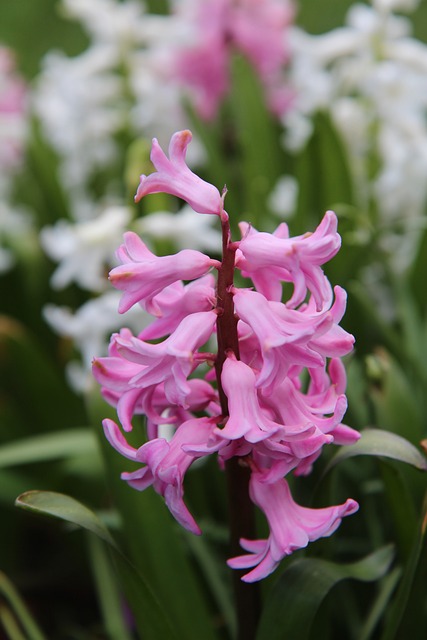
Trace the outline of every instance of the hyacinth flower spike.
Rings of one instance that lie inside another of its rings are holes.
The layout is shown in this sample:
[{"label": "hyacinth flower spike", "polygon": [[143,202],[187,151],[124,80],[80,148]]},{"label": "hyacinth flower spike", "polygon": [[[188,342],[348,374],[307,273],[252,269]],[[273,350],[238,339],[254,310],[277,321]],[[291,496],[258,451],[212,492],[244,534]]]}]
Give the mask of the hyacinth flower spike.
[{"label": "hyacinth flower spike", "polygon": [[[113,447],[140,467],[121,476],[133,487],[141,491],[151,485],[164,499],[171,513],[181,525],[196,534],[201,532],[184,503],[185,476],[195,459],[216,454],[221,469],[225,469],[230,490],[232,557],[228,565],[237,569],[252,569],[242,579],[253,583],[271,574],[284,556],[318,538],[332,534],[344,517],[357,511],[357,504],[351,498],[343,504],[317,510],[297,505],[291,497],[286,476],[308,474],[325,445],[355,442],[359,434],[341,423],[346,409],[345,374],[340,358],[351,351],[355,339],[338,325],[347,306],[345,292],[339,288],[333,290],[321,267],[336,254],[340,246],[336,215],[329,210],[314,232],[292,238],[285,223],[272,234],[260,232],[242,222],[242,240],[232,241],[228,214],[224,209],[224,195],[194,174],[185,163],[185,154],[192,135],[186,130],[172,136],[168,158],[154,139],[151,156],[156,172],[142,177],[135,199],[160,191],[182,198],[198,213],[217,215],[222,228],[223,252],[221,261],[187,248],[174,256],[156,257],[136,234],[128,233],[117,253],[121,265],[111,270],[110,283],[123,292],[120,311],[125,312],[137,303],[153,315],[153,323],[135,336],[127,329],[113,336],[108,357],[94,360],[94,373],[107,400],[116,407],[124,431],[130,430],[135,413],[147,415],[147,440],[136,449],[128,443],[120,427],[112,421],[103,422],[106,435]],[[271,532],[266,539],[258,540],[251,515],[254,504],[264,512]],[[252,627],[256,627],[257,605],[243,602],[247,595],[238,600],[238,616],[242,623],[248,615],[254,616]],[[233,283],[236,269],[252,280],[254,287],[239,288]],[[282,300],[283,282],[293,283],[293,293],[289,300]],[[158,436],[164,422],[174,431],[170,441]],[[240,572],[236,574],[236,594],[240,592]],[[240,543],[249,554],[237,557]],[[212,354],[212,340],[218,345]]]}]

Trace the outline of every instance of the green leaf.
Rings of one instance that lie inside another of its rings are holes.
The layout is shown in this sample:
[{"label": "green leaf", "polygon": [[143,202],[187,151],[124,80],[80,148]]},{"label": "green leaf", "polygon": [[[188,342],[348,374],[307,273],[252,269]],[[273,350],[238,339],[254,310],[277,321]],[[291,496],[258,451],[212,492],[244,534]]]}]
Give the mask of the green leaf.
[{"label": "green leaf", "polygon": [[90,427],[85,428],[77,428],[63,431],[41,434],[5,444],[0,447],[0,468],[4,468],[24,464],[28,464],[89,454],[92,456],[98,456],[97,442]]},{"label": "green leaf", "polygon": [[11,610],[7,607],[3,605],[0,605],[0,631],[2,627],[6,634],[7,640],[26,640],[20,629],[18,624]]},{"label": "green leaf", "polygon": [[235,55],[232,61],[232,92],[231,101],[233,124],[238,145],[238,158],[243,183],[242,200],[240,204],[240,210],[248,221],[257,226],[261,220],[266,228],[266,213],[268,213],[268,197],[277,179],[284,171],[283,162],[284,156],[275,122],[266,104],[265,92],[259,80],[250,64],[243,56]]},{"label": "green leaf", "polygon": [[[44,635],[34,620],[31,615],[15,587],[4,573],[0,572],[0,594],[9,604],[11,609],[24,632],[26,640],[46,640]],[[14,620],[10,611],[3,608],[2,615],[2,623],[9,625],[9,629],[16,628],[15,638],[18,639],[20,637],[19,632],[14,625]]]},{"label": "green leaf", "polygon": [[369,613],[363,622],[363,626],[357,640],[369,640],[383,616],[386,610],[388,609],[390,600],[397,585],[401,577],[402,571],[400,567],[397,567],[383,578],[379,586],[379,592],[373,603]]},{"label": "green leaf", "polygon": [[409,268],[408,283],[411,290],[411,299],[418,304],[418,308],[425,314],[427,301],[425,294],[425,273],[427,273],[427,228],[420,235],[417,254],[413,260]]},{"label": "green leaf", "polygon": [[381,456],[408,463],[418,469],[423,471],[427,471],[427,460],[409,441],[394,433],[372,428],[367,428],[362,431],[360,440],[353,445],[345,446],[341,447],[337,454],[331,459],[325,470],[325,474],[333,467],[340,462],[348,458],[362,455],[377,456]]},{"label": "green leaf", "polygon": [[114,410],[107,406],[100,396],[99,392],[95,392],[88,399],[88,409],[93,419],[99,439],[110,486],[113,492],[115,505],[120,514],[123,525],[122,535],[131,560],[153,587],[163,602],[167,603],[167,610],[178,636],[190,640],[213,640],[217,637],[212,622],[211,607],[191,558],[180,528],[170,514],[161,497],[150,487],[142,492],[138,492],[121,479],[121,472],[135,469],[135,464],[125,459],[113,449],[104,436],[100,425],[103,417],[115,417]]},{"label": "green leaf", "polygon": [[16,499],[16,506],[23,508],[32,512],[51,516],[74,524],[93,533],[105,541],[116,549],[116,545],[109,532],[97,515],[87,507],[75,499],[67,495],[50,491],[41,491],[33,490],[28,491],[21,495]]},{"label": "green leaf", "polygon": [[412,547],[412,551],[408,560],[405,566],[399,588],[393,601],[388,609],[388,618],[382,635],[380,640],[393,640],[400,637],[421,638],[425,638],[425,632],[422,631],[420,636],[420,628],[425,624],[419,625],[418,633],[414,633],[398,635],[399,629],[406,612],[408,608],[412,607],[409,617],[412,625],[415,617],[421,609],[425,607],[425,576],[422,576],[422,586],[417,588],[417,593],[421,595],[421,599],[418,595],[418,601],[411,596],[422,552],[425,547],[427,524],[427,494],[426,494],[420,520],[420,525],[417,534],[415,542]]},{"label": "green leaf", "polygon": [[124,619],[122,603],[117,583],[116,575],[111,564],[111,559],[108,554],[105,545],[96,536],[88,535],[89,550],[98,596],[100,608],[104,622],[104,627],[110,640],[132,640],[132,637]]},{"label": "green leaf", "polygon": [[339,582],[346,579],[354,579],[364,582],[369,582],[377,580],[385,575],[393,559],[393,550],[390,545],[379,550],[356,563],[340,565],[320,559],[308,558],[303,558],[292,563],[284,572],[268,595],[257,634],[256,640],[288,640],[292,639],[305,640],[309,637],[310,629],[317,611],[323,600],[331,589]]},{"label": "green leaf", "polygon": [[390,464],[390,461],[381,460],[379,468],[383,482],[385,499],[387,503],[387,509],[394,532],[393,537],[401,560],[405,560],[410,556],[414,542],[414,534],[417,530],[418,518],[418,514],[416,494],[403,471],[409,468]]},{"label": "green leaf", "polygon": [[28,435],[32,435],[35,431],[48,430],[58,431],[58,416],[61,416],[61,427],[72,427],[84,421],[84,415],[81,401],[71,390],[52,359],[51,351],[42,341],[42,336],[29,331],[26,326],[13,318],[0,315],[0,387],[6,402],[12,402],[21,416],[22,423],[27,425]]},{"label": "green leaf", "polygon": [[165,607],[160,604],[151,587],[135,568],[120,551],[108,530],[96,514],[80,502],[69,496],[53,492],[43,491],[29,491],[19,496],[16,501],[16,505],[32,512],[51,516],[77,525],[95,534],[109,545],[112,551],[114,561],[120,576],[125,595],[133,611],[140,636],[152,640],[177,640],[177,637],[169,621]]},{"label": "green leaf", "polygon": [[230,585],[225,585],[221,573],[222,566],[219,563],[208,543],[203,536],[197,537],[190,534],[185,536],[192,552],[203,571],[203,574],[210,588],[213,597],[217,603],[220,612],[227,626],[231,637],[235,637],[237,626],[236,613],[233,604],[233,598],[231,593],[231,589],[226,588]]},{"label": "green leaf", "polygon": [[[395,433],[405,438],[414,444],[418,443],[424,435],[425,429],[425,417],[424,384],[418,379],[420,385],[414,385],[409,370],[384,350],[379,350],[367,359],[368,366],[373,366],[372,386],[369,393],[371,402],[375,412],[374,423],[378,425],[387,425],[387,430]],[[379,371],[374,371],[377,366]]]},{"label": "green leaf", "polygon": [[321,171],[321,198],[320,203],[321,211],[334,207],[338,203],[351,204],[354,200],[352,182],[348,162],[348,153],[327,112],[318,112],[315,117],[314,124],[314,139],[317,146],[317,155],[315,165],[315,171]]}]

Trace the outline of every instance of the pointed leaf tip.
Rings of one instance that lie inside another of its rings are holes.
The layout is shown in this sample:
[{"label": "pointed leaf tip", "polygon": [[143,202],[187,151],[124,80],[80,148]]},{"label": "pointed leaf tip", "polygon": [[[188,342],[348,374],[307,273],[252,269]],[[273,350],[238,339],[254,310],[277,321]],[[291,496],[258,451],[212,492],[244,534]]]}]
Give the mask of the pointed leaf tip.
[{"label": "pointed leaf tip", "polygon": [[32,490],[22,494],[15,500],[15,505],[29,511],[57,518],[76,525],[93,533],[116,549],[116,544],[106,527],[96,514],[86,506],[70,496],[56,492]]}]

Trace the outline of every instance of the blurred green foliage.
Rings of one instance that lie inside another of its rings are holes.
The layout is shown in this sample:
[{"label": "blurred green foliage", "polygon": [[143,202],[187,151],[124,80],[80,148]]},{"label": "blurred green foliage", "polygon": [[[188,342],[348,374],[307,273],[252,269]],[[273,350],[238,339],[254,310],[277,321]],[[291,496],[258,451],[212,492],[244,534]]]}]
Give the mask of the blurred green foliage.
[{"label": "blurred green foliage", "polygon": [[[35,240],[24,251],[19,265],[7,279],[1,301],[0,340],[0,505],[2,512],[0,567],[7,577],[0,586],[0,620],[13,639],[16,619],[31,639],[38,639],[30,621],[35,618],[51,640],[125,640],[123,633],[143,626],[139,617],[131,614],[123,595],[132,606],[149,583],[162,603],[169,603],[169,614],[179,638],[232,638],[236,624],[230,609],[231,583],[223,558],[227,557],[227,521],[224,480],[212,462],[190,473],[186,487],[190,509],[201,518],[206,539],[193,541],[180,531],[155,492],[134,493],[118,477],[126,465],[103,439],[99,424],[109,409],[92,397],[88,406],[68,388],[63,369],[72,348],[68,341],[53,336],[42,319],[41,310],[50,295],[48,280],[52,267]],[[264,592],[271,588],[293,606],[296,595],[285,581],[290,573],[298,585],[309,579],[312,589],[297,607],[310,608],[310,596],[324,602],[309,636],[318,640],[404,640],[425,640],[427,629],[425,518],[425,475],[395,460],[359,458],[346,460],[322,477],[332,455],[326,453],[315,476],[301,479],[296,496],[317,506],[338,502],[350,495],[364,505],[356,519],[345,523],[336,538],[320,541],[296,555],[300,566],[285,559],[280,576],[267,579]],[[427,433],[427,307],[424,287],[427,244],[424,240],[408,277],[392,285],[399,312],[394,322],[385,322],[366,295],[356,276],[372,256],[376,245],[353,243],[357,212],[343,206],[339,212],[344,248],[327,269],[332,282],[344,285],[349,291],[349,307],[343,324],[357,336],[356,354],[348,359],[348,424],[357,428],[370,426],[391,431],[418,446]],[[238,142],[246,150],[244,167],[232,165],[235,187],[227,197],[233,210],[254,208],[258,216],[272,183],[256,179],[267,167],[261,166],[264,155],[270,168],[282,163],[301,180],[298,214],[291,227],[293,236],[315,226],[323,209],[353,201],[343,149],[326,116],[319,114],[314,138],[300,156],[288,159],[274,142],[276,130],[255,100],[239,123]],[[73,56],[83,50],[88,40],[79,26],[61,16],[55,0],[4,0],[0,5],[0,40],[17,51],[19,69],[29,79],[36,77],[43,54],[56,47]],[[118,567],[101,542],[90,542],[79,530],[15,510],[14,499],[28,489],[62,492],[94,509],[128,559]],[[55,177],[55,157],[35,129],[28,156],[27,179],[19,186],[39,217],[39,227],[67,214],[67,202]],[[309,32],[320,33],[340,25],[350,4],[350,0],[301,0],[297,19]],[[344,588],[334,589],[335,579],[356,577],[350,564],[391,542],[396,556],[390,572],[375,574],[369,587],[346,582]],[[240,109],[255,82],[240,60],[236,60],[236,90],[229,111]],[[205,141],[219,185],[225,182],[218,131],[205,132]],[[422,1],[413,21],[416,36],[427,42],[427,3]],[[307,574],[306,560],[314,556],[325,564],[326,585]],[[247,133],[256,122],[264,153],[255,154]],[[286,640],[300,640],[298,629],[296,620]],[[66,300],[80,301],[81,293],[71,288]],[[268,637],[271,619],[265,622],[259,640]],[[19,608],[20,592],[30,611]],[[160,12],[165,4],[153,0],[151,5]],[[42,458],[39,437],[46,438]]]}]

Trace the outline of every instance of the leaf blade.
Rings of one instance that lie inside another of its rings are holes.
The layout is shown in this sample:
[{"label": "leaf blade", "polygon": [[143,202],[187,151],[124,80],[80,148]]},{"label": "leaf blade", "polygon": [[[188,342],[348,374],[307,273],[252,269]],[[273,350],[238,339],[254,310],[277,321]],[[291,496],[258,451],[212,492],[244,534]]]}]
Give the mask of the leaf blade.
[{"label": "leaf blade", "polygon": [[269,595],[261,619],[256,640],[285,640],[291,638],[298,638],[298,640],[308,640],[311,626],[319,606],[330,590],[339,582],[345,579],[353,579],[369,582],[381,578],[387,571],[393,558],[393,550],[391,546],[387,546],[359,561],[351,564],[338,564],[320,559],[310,558],[303,558],[295,561],[287,568],[273,588]]},{"label": "leaf blade", "polygon": [[339,462],[352,457],[360,455],[381,456],[408,463],[420,470],[427,471],[427,460],[411,443],[397,434],[380,429],[366,428],[361,433],[361,437],[359,441],[352,445],[341,447],[335,456],[329,462],[324,472],[324,475]]},{"label": "leaf blade", "polygon": [[4,444],[0,448],[0,468],[5,468],[25,464],[29,464],[76,456],[89,453],[94,456],[98,453],[96,440],[90,428],[76,428],[73,429],[55,432],[42,433],[32,437],[27,437]]}]

